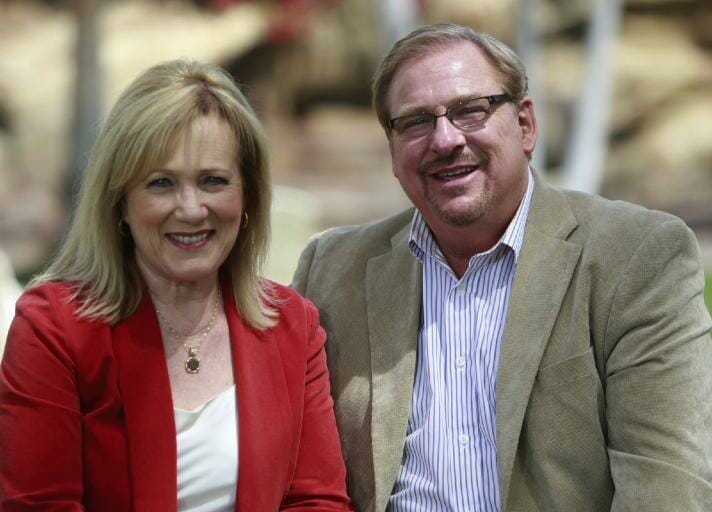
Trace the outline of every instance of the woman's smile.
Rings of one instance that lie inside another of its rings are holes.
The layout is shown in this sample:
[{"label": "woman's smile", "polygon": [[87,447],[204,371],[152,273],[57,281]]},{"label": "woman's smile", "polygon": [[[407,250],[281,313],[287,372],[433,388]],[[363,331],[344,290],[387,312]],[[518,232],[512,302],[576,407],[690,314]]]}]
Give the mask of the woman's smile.
[{"label": "woman's smile", "polygon": [[205,247],[214,233],[214,230],[206,230],[191,234],[170,233],[165,235],[173,244],[182,249],[194,250]]},{"label": "woman's smile", "polygon": [[151,172],[140,182],[128,190],[125,203],[125,220],[130,227],[135,246],[136,261],[145,280],[151,285],[208,282],[216,279],[220,267],[228,257],[234,246],[240,229],[244,202],[242,181],[237,162],[237,145],[235,135],[226,121],[214,114],[195,119],[177,136],[173,149],[162,164]]}]

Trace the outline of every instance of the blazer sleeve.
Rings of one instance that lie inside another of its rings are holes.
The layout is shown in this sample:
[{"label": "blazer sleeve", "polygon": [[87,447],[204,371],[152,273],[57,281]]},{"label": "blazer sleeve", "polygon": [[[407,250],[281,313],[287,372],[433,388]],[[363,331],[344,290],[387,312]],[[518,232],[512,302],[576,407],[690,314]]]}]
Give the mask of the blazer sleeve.
[{"label": "blazer sleeve", "polygon": [[712,510],[712,355],[711,323],[703,299],[704,279],[699,262],[699,251],[693,234],[680,220],[669,220],[660,224],[648,234],[633,255],[620,278],[606,329],[606,400],[610,466],[615,489],[612,511],[645,510],[649,512],[679,510],[702,512]]},{"label": "blazer sleeve", "polygon": [[283,502],[280,510],[300,511],[343,511],[354,510],[352,503],[346,493],[345,482],[346,474],[334,415],[324,348],[325,332],[319,324],[318,313],[314,305],[305,300],[307,307],[307,319],[308,337],[302,428],[295,469],[290,488]]},{"label": "blazer sleeve", "polygon": [[7,344],[0,370],[0,511],[75,511],[84,510],[81,503],[83,494],[80,402],[76,384],[73,358],[67,347],[65,337],[70,336],[49,296],[32,289],[19,300],[15,318],[8,333]]}]

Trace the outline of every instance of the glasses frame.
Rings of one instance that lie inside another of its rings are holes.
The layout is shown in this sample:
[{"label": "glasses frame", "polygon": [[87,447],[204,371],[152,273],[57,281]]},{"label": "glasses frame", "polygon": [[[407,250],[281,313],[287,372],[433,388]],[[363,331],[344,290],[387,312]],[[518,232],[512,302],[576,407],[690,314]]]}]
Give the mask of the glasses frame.
[{"label": "glasses frame", "polygon": [[403,134],[405,132],[395,130],[395,124],[398,120],[415,116],[427,116],[431,122],[431,130],[427,133],[432,133],[435,129],[438,118],[446,117],[453,126],[459,129],[467,129],[474,125],[462,127],[455,123],[452,118],[452,112],[466,103],[483,99],[488,101],[489,107],[485,119],[489,116],[495,106],[512,101],[514,101],[510,94],[505,93],[468,98],[448,107],[444,113],[438,115],[428,112],[413,113],[393,118],[388,121],[389,128],[399,134]]}]

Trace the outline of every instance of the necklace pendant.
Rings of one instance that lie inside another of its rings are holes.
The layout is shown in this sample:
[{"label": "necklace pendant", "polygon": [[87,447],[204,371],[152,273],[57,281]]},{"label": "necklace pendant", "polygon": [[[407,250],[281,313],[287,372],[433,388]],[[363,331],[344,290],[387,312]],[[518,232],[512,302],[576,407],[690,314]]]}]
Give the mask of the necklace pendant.
[{"label": "necklace pendant", "polygon": [[185,362],[184,366],[187,373],[191,374],[195,374],[199,372],[200,368],[200,360],[197,356],[197,348],[192,348],[188,348],[188,357]]}]

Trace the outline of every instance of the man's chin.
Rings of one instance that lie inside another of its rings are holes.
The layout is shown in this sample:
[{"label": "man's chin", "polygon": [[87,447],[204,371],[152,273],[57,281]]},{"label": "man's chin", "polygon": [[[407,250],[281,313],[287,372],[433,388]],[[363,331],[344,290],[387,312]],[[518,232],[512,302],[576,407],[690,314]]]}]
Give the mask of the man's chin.
[{"label": "man's chin", "polygon": [[467,205],[459,205],[459,207],[451,207],[449,208],[433,205],[433,211],[438,219],[442,222],[453,227],[462,227],[470,225],[481,219],[488,211],[489,201],[478,201]]}]

